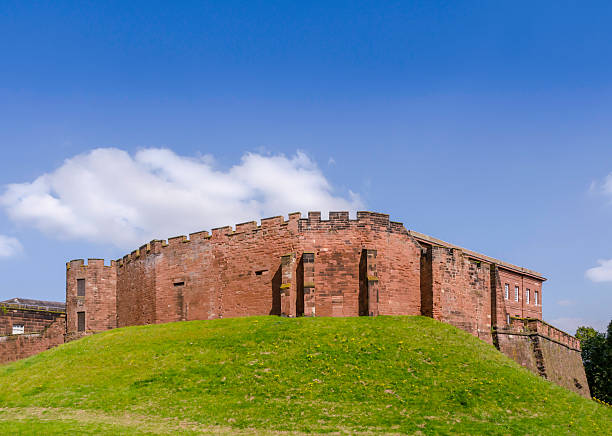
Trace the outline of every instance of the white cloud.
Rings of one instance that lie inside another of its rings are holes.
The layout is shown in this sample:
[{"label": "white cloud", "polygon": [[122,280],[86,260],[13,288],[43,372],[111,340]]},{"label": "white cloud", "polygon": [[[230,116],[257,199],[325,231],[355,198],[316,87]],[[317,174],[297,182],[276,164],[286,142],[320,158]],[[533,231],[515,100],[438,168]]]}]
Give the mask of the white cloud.
[{"label": "white cloud", "polygon": [[240,162],[227,170],[216,169],[212,156],[196,158],[181,156],[168,149],[144,149],[132,156],[125,151],[114,148],[100,148],[68,159],[55,171],[42,175],[32,182],[8,185],[0,198],[0,202],[11,219],[20,224],[32,226],[52,236],[113,244],[124,249],[129,249],[155,238],[162,238],[275,215],[283,215],[295,211],[357,210],[363,206],[359,195],[349,191],[346,196],[335,195],[330,184],[316,164],[305,154],[298,152],[292,157],[246,153]]},{"label": "white cloud", "polygon": [[585,274],[588,279],[594,282],[603,282],[612,281],[612,259],[606,260],[601,260],[601,259],[597,261],[599,265],[595,267],[588,269]]},{"label": "white cloud", "polygon": [[0,235],[0,259],[12,257],[22,252],[22,246],[16,238],[3,235]]},{"label": "white cloud", "polygon": [[571,300],[560,300],[556,302],[560,306],[568,307],[574,305],[574,302]]}]

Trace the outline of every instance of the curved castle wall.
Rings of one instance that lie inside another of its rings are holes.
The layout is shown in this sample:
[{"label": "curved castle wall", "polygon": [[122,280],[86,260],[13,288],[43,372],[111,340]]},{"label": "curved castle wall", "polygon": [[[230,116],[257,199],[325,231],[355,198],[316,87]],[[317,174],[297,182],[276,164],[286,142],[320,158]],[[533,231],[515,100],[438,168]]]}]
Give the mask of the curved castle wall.
[{"label": "curved castle wall", "polygon": [[[289,316],[425,315],[454,325],[496,346],[527,367],[538,357],[525,354],[536,352],[523,346],[527,342],[495,333],[511,328],[512,319],[542,320],[542,284],[545,278],[533,271],[491,258],[407,229],[400,223],[390,221],[388,215],[369,212],[357,212],[357,219],[351,220],[347,212],[330,212],[328,220],[322,220],[320,212],[310,212],[305,219],[298,213],[261,220],[261,224],[250,222],[215,229],[172,238],[166,241],[154,240],[109,265],[97,259],[71,261],[67,265],[67,338],[73,338],[85,334],[131,325],[271,314]],[[568,387],[577,379],[582,383],[585,371],[573,364],[565,371],[555,368],[555,381]],[[560,354],[579,353],[579,345],[572,341],[572,346]],[[553,355],[547,342],[545,355]],[[522,350],[515,353],[514,343]]]}]

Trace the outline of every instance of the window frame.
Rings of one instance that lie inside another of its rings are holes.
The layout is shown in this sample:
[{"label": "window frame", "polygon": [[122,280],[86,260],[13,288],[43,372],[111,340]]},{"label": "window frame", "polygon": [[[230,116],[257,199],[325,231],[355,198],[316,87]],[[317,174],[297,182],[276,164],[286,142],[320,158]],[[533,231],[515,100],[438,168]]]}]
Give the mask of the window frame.
[{"label": "window frame", "polygon": [[530,304],[530,290],[531,289],[527,288],[525,293],[526,299],[526,304]]},{"label": "window frame", "polygon": [[[80,278],[78,279],[77,280],[77,297],[85,297],[86,293],[86,281],[84,278]],[[82,283],[82,287],[81,285]]]},{"label": "window frame", "polygon": [[12,327],[12,334],[14,335],[18,335],[25,334],[25,325],[23,324],[13,324]]},{"label": "window frame", "polygon": [[509,300],[509,283],[505,283],[504,288],[504,295],[506,300]]},{"label": "window frame", "polygon": [[515,302],[519,302],[520,301],[519,297],[520,297],[520,287],[515,285]]}]

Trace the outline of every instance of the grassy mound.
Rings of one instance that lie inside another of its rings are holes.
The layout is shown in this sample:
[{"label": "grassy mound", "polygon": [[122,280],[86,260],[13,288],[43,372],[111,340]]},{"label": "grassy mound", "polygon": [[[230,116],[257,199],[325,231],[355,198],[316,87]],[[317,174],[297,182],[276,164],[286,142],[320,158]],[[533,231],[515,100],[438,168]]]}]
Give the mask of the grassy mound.
[{"label": "grassy mound", "polygon": [[81,434],[166,434],[307,432],[463,434],[606,434],[612,427],[612,410],[588,400],[533,375],[485,343],[452,326],[422,317],[302,318],[256,317],[187,322],[116,329],[70,343],[25,360],[0,367],[0,434],[60,434],[77,427]]}]

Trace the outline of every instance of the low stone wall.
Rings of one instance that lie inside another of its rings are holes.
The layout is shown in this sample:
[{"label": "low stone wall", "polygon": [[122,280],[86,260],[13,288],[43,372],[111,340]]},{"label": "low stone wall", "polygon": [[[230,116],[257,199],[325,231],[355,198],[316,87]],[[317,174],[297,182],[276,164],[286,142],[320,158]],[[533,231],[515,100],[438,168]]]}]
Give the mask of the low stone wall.
[{"label": "low stone wall", "polygon": [[[541,321],[536,322],[530,319],[514,319],[508,329],[497,329],[494,333],[494,340],[498,349],[524,367],[537,374],[559,385],[590,399],[590,393],[582,361],[579,340]],[[550,337],[543,333],[551,333]]]},{"label": "low stone wall", "polygon": [[66,319],[64,314],[58,318],[40,333],[36,333],[17,335],[0,336],[0,364],[4,364],[10,362],[28,357],[64,343],[64,339],[66,330]]}]

